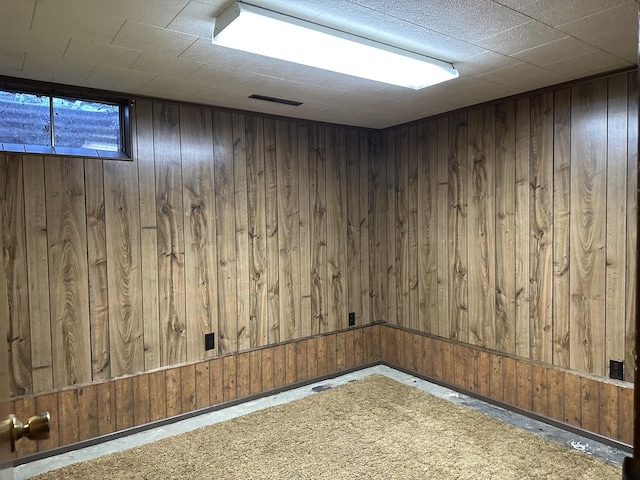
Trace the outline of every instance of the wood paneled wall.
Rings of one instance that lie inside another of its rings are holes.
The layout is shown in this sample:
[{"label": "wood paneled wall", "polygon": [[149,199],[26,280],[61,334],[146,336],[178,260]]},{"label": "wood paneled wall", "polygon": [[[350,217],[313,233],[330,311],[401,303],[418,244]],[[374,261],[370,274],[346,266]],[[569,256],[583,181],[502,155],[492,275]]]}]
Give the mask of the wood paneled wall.
[{"label": "wood paneled wall", "polygon": [[68,387],[57,391],[22,396],[11,401],[10,409],[21,419],[27,419],[36,412],[47,411],[51,414],[51,434],[48,440],[35,442],[23,440],[17,443],[16,457],[21,457],[153,422],[273,390],[374,363],[379,361],[382,325],[371,325],[283,343],[203,361],[158,369],[148,372]]},{"label": "wood paneled wall", "polygon": [[623,382],[599,379],[589,374],[583,374],[519,358],[452,340],[390,326],[384,326],[381,333],[381,359],[390,364],[484,397],[488,397],[506,404],[631,445],[633,441],[633,386]]},{"label": "wood paneled wall", "polygon": [[638,106],[637,73],[631,72],[577,84],[390,129],[382,133],[379,156],[370,171],[372,243],[371,259],[374,319],[528,359],[607,377],[610,359],[625,361],[625,380],[632,381],[634,360],[634,324],[635,320]]},{"label": "wood paneled wall", "polygon": [[[177,104],[138,100],[132,111],[134,162],[0,153],[0,193],[3,253],[0,313],[8,318],[12,393],[20,396],[233,353],[347,328],[348,312],[355,312],[357,325],[370,322],[369,247],[369,165],[378,133]],[[204,333],[215,332],[215,350],[204,350]]]}]

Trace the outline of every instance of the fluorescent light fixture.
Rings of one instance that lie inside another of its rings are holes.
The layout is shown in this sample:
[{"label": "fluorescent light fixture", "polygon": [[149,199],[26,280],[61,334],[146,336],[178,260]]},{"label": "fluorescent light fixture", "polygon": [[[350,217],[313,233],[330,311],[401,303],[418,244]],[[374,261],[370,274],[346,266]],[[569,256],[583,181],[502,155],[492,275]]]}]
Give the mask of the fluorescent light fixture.
[{"label": "fluorescent light fixture", "polygon": [[425,87],[458,77],[458,73],[451,64],[343,32],[251,5],[235,1],[216,18],[212,43],[222,46],[327,70],[418,90]]}]

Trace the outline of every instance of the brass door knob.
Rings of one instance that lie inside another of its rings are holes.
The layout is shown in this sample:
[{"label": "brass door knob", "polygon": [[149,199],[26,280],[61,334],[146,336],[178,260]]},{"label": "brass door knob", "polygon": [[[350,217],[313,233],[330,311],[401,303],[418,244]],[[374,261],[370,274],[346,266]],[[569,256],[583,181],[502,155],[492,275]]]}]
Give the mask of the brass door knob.
[{"label": "brass door knob", "polygon": [[0,424],[0,434],[3,441],[9,441],[11,445],[11,451],[15,453],[15,447],[16,441],[23,437],[33,440],[43,440],[49,438],[50,426],[50,415],[48,411],[44,413],[32,416],[25,425],[17,419],[15,415],[11,414],[7,419]]}]

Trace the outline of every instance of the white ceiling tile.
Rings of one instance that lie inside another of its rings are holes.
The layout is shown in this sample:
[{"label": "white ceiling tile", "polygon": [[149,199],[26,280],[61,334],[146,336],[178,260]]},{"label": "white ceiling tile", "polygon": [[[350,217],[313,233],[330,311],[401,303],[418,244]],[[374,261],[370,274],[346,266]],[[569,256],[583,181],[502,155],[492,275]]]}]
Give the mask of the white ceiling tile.
[{"label": "white ceiling tile", "polygon": [[595,51],[589,53],[562,61],[546,65],[545,68],[568,76],[572,78],[578,78],[629,66],[633,65],[620,58],[602,51]]},{"label": "white ceiling tile", "polygon": [[112,45],[102,44],[84,40],[72,39],[64,55],[64,60],[88,63],[94,63],[106,66],[121,68],[128,68],[143,52],[140,50],[131,49]]},{"label": "white ceiling tile", "polygon": [[488,73],[480,76],[481,79],[500,84],[517,88],[521,91],[524,91],[556,83],[561,83],[570,79],[566,76],[557,72],[547,70],[543,68],[527,64],[519,64]]},{"label": "white ceiling tile", "polygon": [[15,33],[10,33],[0,29],[0,45],[4,45],[7,50],[14,50],[23,53],[36,54],[41,58],[47,58],[53,60],[61,59],[69,43],[69,37],[64,35],[55,34],[51,34],[44,36],[28,30],[23,32]]},{"label": "white ceiling tile", "polygon": [[496,52],[506,55],[510,55],[525,49],[545,44],[551,41],[561,39],[564,34],[545,25],[537,21],[533,20],[479,41],[478,44],[487,49]]},{"label": "white ceiling tile", "polygon": [[92,83],[96,83],[104,86],[104,88],[121,92],[142,92],[144,87],[152,80],[155,74],[127,69],[98,65],[90,74],[89,79]]},{"label": "white ceiling tile", "polygon": [[519,8],[515,7],[521,12],[533,18],[553,27],[577,20],[577,19],[591,15],[628,2],[630,0],[538,0],[529,3]]},{"label": "white ceiling tile", "polygon": [[185,80],[177,80],[174,76],[167,74],[162,74],[154,77],[145,87],[149,96],[163,97],[166,98],[177,92],[180,94],[183,99],[188,97],[193,98],[205,87],[209,85],[208,83],[195,83]]},{"label": "white ceiling tile", "polygon": [[535,2],[535,0],[494,0],[495,2],[511,8],[518,9],[518,10],[522,8],[524,6]]},{"label": "white ceiling tile", "polygon": [[23,32],[29,29],[32,21],[33,13],[35,9],[36,0],[2,0],[0,3],[0,30],[8,34],[18,32]]},{"label": "white ceiling tile", "polygon": [[186,6],[171,22],[167,27],[167,29],[200,37],[211,38],[216,14],[219,13],[220,9],[211,5],[197,1],[191,1]]},{"label": "white ceiling tile", "polygon": [[243,64],[256,57],[256,55],[212,44],[210,38],[198,38],[198,40],[191,45],[177,57],[182,60],[213,65],[223,66],[227,68],[234,68]]},{"label": "white ceiling tile", "polygon": [[455,65],[459,72],[460,76],[478,76],[494,70],[497,70],[520,63],[519,61],[505,55],[489,51],[484,52],[479,54],[465,59]]},{"label": "white ceiling tile", "polygon": [[329,4],[336,4],[335,0],[329,2],[325,2],[314,0],[252,0],[250,3],[263,8],[271,10],[305,20],[310,20],[327,9]]},{"label": "white ceiling tile", "polygon": [[100,14],[108,15],[112,15],[135,22],[161,27],[165,27],[175,18],[188,2],[190,0],[86,0],[89,11]]},{"label": "white ceiling tile", "polygon": [[197,41],[199,37],[173,31],[166,30],[156,27],[127,21],[112,41],[112,45],[120,46],[175,58],[183,52],[191,45]]},{"label": "white ceiling tile", "polygon": [[75,79],[86,80],[89,75],[95,67],[96,64],[76,62],[71,62],[39,58],[36,56],[27,54],[23,68],[23,71],[28,74],[32,72],[45,71],[53,76],[53,81],[57,83],[66,84]]},{"label": "white ceiling tile", "polygon": [[626,59],[632,62],[637,62],[638,26],[638,5],[634,2],[628,2],[623,5],[600,12],[571,23],[564,24],[558,27],[562,31],[600,49]]},{"label": "white ceiling tile", "polygon": [[46,35],[51,32],[75,38],[95,41],[101,43],[110,43],[125,21],[120,18],[88,11],[86,0],[58,0],[54,2],[38,2],[35,10],[31,29],[41,35]]},{"label": "white ceiling tile", "polygon": [[525,62],[540,66],[544,66],[553,63],[564,61],[568,59],[588,53],[597,51],[597,49],[573,37],[568,36],[555,41],[516,53],[512,56]]},{"label": "white ceiling tile", "polygon": [[154,73],[165,72],[172,72],[172,76],[177,80],[186,79],[196,71],[203,66],[203,64],[189,61],[152,54],[148,52],[143,52],[129,68],[142,71]]},{"label": "white ceiling tile", "polygon": [[25,52],[19,51],[9,47],[8,45],[0,43],[0,74],[10,76],[18,76],[21,72],[26,54]]}]

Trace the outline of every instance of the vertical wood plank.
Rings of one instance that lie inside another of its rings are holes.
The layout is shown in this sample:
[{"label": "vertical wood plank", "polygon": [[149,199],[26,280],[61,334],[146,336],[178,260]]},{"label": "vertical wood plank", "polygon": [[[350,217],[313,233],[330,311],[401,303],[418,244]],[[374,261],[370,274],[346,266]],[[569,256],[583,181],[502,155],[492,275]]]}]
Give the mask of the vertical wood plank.
[{"label": "vertical wood plank", "polygon": [[311,273],[311,298],[312,334],[324,333],[328,332],[327,315],[327,271],[326,267],[327,255],[327,227],[326,178],[326,149],[324,127],[315,126],[309,129],[309,142],[310,154],[309,159],[310,215],[311,229],[310,233]]},{"label": "vertical wood plank", "polygon": [[337,358],[336,354],[337,350],[337,337],[335,334],[326,336],[326,348],[325,353],[326,357],[327,373],[329,374],[334,373],[338,370],[337,363]]},{"label": "vertical wood plank", "polygon": [[222,357],[209,361],[210,383],[210,399],[211,405],[216,405],[222,403],[224,400],[224,376],[223,365],[224,361]]},{"label": "vertical wood plank", "polygon": [[[33,392],[50,391],[53,387],[53,371],[52,358],[49,271],[48,267],[47,224],[44,170],[43,158],[39,156],[23,156],[23,167],[25,206],[25,225],[28,283],[29,313],[31,345]],[[97,266],[97,259],[91,255],[95,251],[91,242],[92,225],[89,210],[88,213],[89,243],[88,247],[89,263],[90,308],[93,325],[92,333],[105,335],[107,324],[101,323],[106,307],[106,264],[101,262],[99,279],[92,275],[92,267]],[[92,363],[98,358],[104,361],[104,357],[92,354]],[[100,378],[93,368],[93,379]],[[108,340],[108,335],[101,337],[103,342]],[[101,346],[99,350],[103,353],[105,347]],[[108,365],[108,343],[106,349]],[[98,342],[92,341],[92,347]],[[96,327],[103,324],[103,328]]]},{"label": "vertical wood plank", "polygon": [[162,363],[160,312],[159,303],[159,265],[157,249],[158,245],[157,232],[156,209],[155,158],[152,102],[147,100],[138,100],[136,104],[136,113],[135,118],[137,135],[136,139],[138,176],[140,219],[142,254],[141,266],[142,286],[142,307],[143,317],[145,369],[149,370],[160,367]]},{"label": "vertical wood plank", "polygon": [[250,381],[251,374],[250,365],[250,353],[247,352],[238,354],[237,359],[237,378],[236,382],[237,386],[237,394],[240,399],[251,394]]},{"label": "vertical wood plank", "polygon": [[634,411],[634,390],[626,387],[618,387],[619,416],[618,417],[618,439],[623,442],[629,445],[633,445],[633,432],[634,418],[633,414],[627,414]]},{"label": "vertical wood plank", "polygon": [[344,128],[327,127],[325,131],[326,137],[326,170],[327,238],[326,252],[327,264],[328,296],[327,325],[328,331],[334,331],[345,327],[347,323],[347,253],[347,211],[346,172],[346,134]]},{"label": "vertical wood plank", "polygon": [[618,405],[618,386],[611,383],[600,382],[598,386],[599,388],[599,420],[598,433],[609,438],[618,438],[618,418],[619,414]]},{"label": "vertical wood plank", "polygon": [[548,406],[547,415],[551,418],[561,421],[565,420],[564,411],[564,372],[561,370],[549,369],[547,373],[548,379]]},{"label": "vertical wood plank", "polygon": [[108,295],[109,303],[109,338],[111,375],[115,376],[142,371],[145,367],[144,360],[141,286],[141,253],[137,169],[135,164],[127,162],[107,162],[104,168],[106,237]]},{"label": "vertical wood plank", "polygon": [[[636,290],[638,261],[637,256],[637,215],[638,203],[637,198],[638,176],[638,96],[637,75],[633,71],[629,75],[628,132],[627,165],[627,231],[626,238],[627,244],[626,275],[625,279],[626,287],[626,324],[625,365],[634,365],[635,359],[635,330],[637,306]],[[634,382],[634,368],[625,368],[624,381]]]},{"label": "vertical wood plank", "polygon": [[318,369],[317,344],[317,337],[306,340],[307,346],[307,378],[309,379],[316,378]]},{"label": "vertical wood plank", "polygon": [[468,242],[468,262],[475,267],[469,271],[468,284],[469,308],[469,343],[493,349],[495,345],[495,234],[495,149],[494,111],[493,107],[486,107],[468,112],[468,164],[469,186],[469,236],[474,240]]},{"label": "vertical wood plank", "polygon": [[297,130],[298,197],[300,265],[300,305],[299,336],[303,338],[311,335],[312,325],[311,294],[312,290],[311,279],[311,242],[310,238],[311,230],[310,203],[310,169],[309,160],[311,153],[309,146],[309,134],[306,126],[298,125]]},{"label": "vertical wood plank", "polygon": [[[147,374],[140,374],[133,377],[133,425],[142,425],[151,422],[150,409],[150,395],[149,380],[150,376]],[[93,406],[89,404],[89,408],[93,409]],[[78,397],[82,400],[82,396]]]},{"label": "vertical wood plank", "polygon": [[250,302],[249,315],[250,349],[268,344],[267,319],[266,228],[264,155],[263,132],[263,122],[261,117],[247,116],[246,121],[247,187],[248,209],[248,223],[250,263],[249,296]]},{"label": "vertical wood plank", "polygon": [[399,233],[397,219],[397,189],[398,189],[395,158],[396,156],[396,138],[394,129],[382,133],[382,137],[386,140],[386,150],[382,151],[383,158],[386,164],[387,176],[386,188],[387,206],[387,243],[386,268],[387,302],[387,322],[392,325],[398,325],[398,297],[397,292],[398,286],[397,257],[398,259],[397,248],[398,246],[396,237]]},{"label": "vertical wood plank", "polygon": [[362,196],[360,192],[361,180],[360,173],[362,157],[360,153],[361,144],[359,131],[352,129],[347,132],[346,155],[346,221],[347,225],[346,236],[346,266],[345,283],[347,312],[355,314],[357,326],[363,323],[363,305],[361,268],[362,260],[361,230],[362,221],[366,222],[366,215],[361,216],[361,200]]},{"label": "vertical wood plank", "polygon": [[[97,385],[88,385],[78,389],[78,416],[81,420],[79,423],[79,436],[80,440],[85,440],[97,437],[99,428],[98,425],[97,399]],[[35,398],[34,401],[34,409],[25,417],[28,417],[37,411],[35,407]]]},{"label": "vertical wood plank", "polygon": [[571,134],[570,129],[571,103],[571,92],[569,88],[554,91],[554,171],[553,176],[554,184],[553,213],[553,275],[553,363],[561,367],[568,368],[570,363],[570,321],[569,316],[570,300],[569,277],[570,244],[571,160]]},{"label": "vertical wood plank", "polygon": [[518,360],[516,363],[516,380],[517,384],[516,405],[517,406],[526,410],[531,411],[532,409],[532,396],[533,392],[532,377],[532,365],[526,362]]},{"label": "vertical wood plank", "polygon": [[567,372],[564,372],[564,420],[565,422],[575,426],[582,426],[581,396],[581,376]]},{"label": "vertical wood plank", "polygon": [[516,256],[515,319],[515,354],[521,357],[528,358],[530,354],[531,337],[530,332],[529,296],[530,292],[529,285],[530,278],[529,271],[530,264],[529,260],[530,196],[530,99],[527,97],[516,101],[516,127],[515,194],[515,252]]},{"label": "vertical wood plank", "polygon": [[516,364],[517,363],[515,359],[508,357],[502,357],[502,370],[503,400],[507,403],[513,405],[518,405],[518,382]]},{"label": "vertical wood plank", "polygon": [[285,345],[285,364],[286,384],[292,384],[298,381],[297,373],[296,356],[296,342],[290,342]]},{"label": "vertical wood plank", "polygon": [[223,401],[226,402],[237,398],[236,381],[236,355],[230,355],[223,358],[222,373],[222,379]]},{"label": "vertical wood plank", "polygon": [[446,117],[438,119],[437,124],[437,175],[438,179],[437,192],[437,218],[436,229],[437,249],[436,253],[437,263],[437,328],[431,332],[443,337],[449,337],[451,333],[451,327],[449,289],[450,284],[449,271],[449,216],[449,208],[450,202],[449,191],[449,122]]},{"label": "vertical wood plank", "polygon": [[491,354],[489,362],[489,396],[494,399],[501,401],[504,399],[503,370],[503,357],[499,355],[495,355]]},{"label": "vertical wood plank", "polygon": [[[40,395],[36,398],[36,411],[41,412],[49,412],[51,416],[50,432],[49,439],[39,441],[37,445],[38,451],[42,452],[59,446],[59,422],[58,393],[51,393]],[[98,413],[100,421],[104,418],[101,414],[100,406],[101,407],[100,396],[98,396]],[[99,428],[99,434],[102,434],[101,429],[105,429],[108,424],[102,425],[99,420],[98,424]]]},{"label": "vertical wood plank", "polygon": [[[59,415],[58,419],[59,425],[59,445],[68,445],[79,441],[80,437],[79,432],[78,403],[77,389],[64,390],[58,393],[59,411]],[[119,429],[119,424],[115,427]]]},{"label": "vertical wood plank", "polygon": [[180,414],[182,409],[181,394],[181,384],[180,367],[175,367],[165,370],[165,387],[166,409],[166,416],[169,417],[175,416]]},{"label": "vertical wood plank", "polygon": [[181,413],[185,413],[190,412],[196,409],[196,381],[195,364],[191,364],[180,367],[180,389]]},{"label": "vertical wood plank", "polygon": [[443,342],[436,338],[433,340],[432,349],[433,353],[432,357],[433,377],[437,380],[443,380],[443,361],[442,350]]},{"label": "vertical wood plank", "polygon": [[369,173],[369,203],[371,212],[370,249],[371,255],[369,261],[371,281],[372,309],[372,321],[381,321],[387,319],[386,304],[387,293],[386,282],[386,263],[384,259],[387,254],[386,228],[387,202],[385,193],[386,183],[386,171],[382,152],[381,135],[376,133],[373,137],[371,146],[372,152]]},{"label": "vertical wood plank", "polygon": [[166,380],[165,371],[159,370],[161,371],[156,371],[149,374],[149,385],[150,421],[154,421],[166,418],[167,414],[166,387]]},{"label": "vertical wood plank", "polygon": [[[25,421],[24,419],[31,417],[36,411],[36,399],[33,397],[21,397],[23,398],[18,398],[14,401],[13,406],[10,411],[20,420]],[[37,451],[37,442],[31,441],[22,441],[16,443],[16,456],[20,457],[32,454]],[[77,436],[81,439],[80,435]]]},{"label": "vertical wood plank", "polygon": [[274,380],[274,388],[280,388],[286,385],[286,351],[284,345],[279,345],[273,348],[273,358]]},{"label": "vertical wood plank", "polygon": [[131,377],[126,377],[114,381],[115,385],[114,389],[115,393],[116,415],[116,430],[121,430],[132,427],[134,424],[134,410],[133,406],[134,402],[133,393],[133,381]]},{"label": "vertical wood plank", "polygon": [[235,216],[235,202],[233,144],[232,123],[231,114],[227,112],[214,111],[213,120],[213,145],[216,230],[216,245],[218,265],[217,272],[218,326],[218,353],[223,354],[237,351],[237,325],[236,256],[235,241],[236,237]]},{"label": "vertical wood plank", "polygon": [[301,320],[301,288],[300,249],[299,194],[298,188],[299,171],[297,158],[297,129],[295,123],[278,120],[276,124],[277,199],[279,260],[278,264],[280,285],[279,293],[280,329],[280,340],[285,341],[300,338]]},{"label": "vertical wood plank", "polygon": [[281,320],[280,311],[279,268],[279,262],[278,241],[279,237],[278,226],[277,160],[276,129],[275,119],[264,118],[264,145],[265,167],[266,201],[266,235],[267,281],[267,308],[268,344],[280,343],[280,324]]},{"label": "vertical wood plank", "polygon": [[327,336],[321,336],[317,338],[317,376],[323,376],[329,373],[327,369]]},{"label": "vertical wood plank", "polygon": [[298,382],[307,380],[307,344],[306,340],[302,340],[295,342],[295,358],[296,378]]},{"label": "vertical wood plank", "polygon": [[211,405],[210,394],[211,385],[210,382],[210,362],[205,361],[196,364],[196,408],[200,409],[205,408]]},{"label": "vertical wood plank", "polygon": [[427,336],[422,336],[422,374],[428,377],[433,377],[433,361],[434,349],[433,345],[436,340],[432,339],[433,338]]},{"label": "vertical wood plank", "polygon": [[395,128],[395,150],[394,154],[395,168],[395,185],[394,189],[395,203],[395,243],[396,247],[395,258],[389,259],[395,262],[395,283],[392,295],[395,289],[396,306],[395,313],[397,317],[395,324],[406,327],[410,327],[409,297],[409,231],[408,190],[409,150],[408,127]]},{"label": "vertical wood plank", "polygon": [[[360,294],[361,298],[360,303],[362,309],[359,318],[356,310],[356,322],[358,325],[371,323],[375,320],[372,316],[371,287],[371,278],[369,273],[370,245],[369,241],[371,220],[369,210],[371,205],[369,203],[369,173],[372,151],[370,138],[371,134],[369,132],[361,131],[359,133],[360,142],[358,168],[359,166],[359,213],[358,224],[359,228],[358,251],[360,258]],[[351,178],[349,173],[348,178]],[[350,192],[351,188],[347,190]]]},{"label": "vertical wood plank", "polygon": [[419,188],[418,179],[418,125],[413,125],[409,127],[408,136],[408,169],[407,202],[408,224],[408,251],[407,258],[408,264],[407,269],[408,281],[407,285],[408,289],[408,325],[411,329],[419,330],[421,323],[419,319],[418,259],[418,245],[419,241],[418,226],[418,192]]},{"label": "vertical wood plank", "polygon": [[346,367],[346,337],[345,332],[340,332],[336,334],[336,346],[335,350],[336,366],[336,371],[344,370]]},{"label": "vertical wood plank", "polygon": [[260,350],[254,350],[249,353],[249,376],[250,394],[257,394],[263,391],[262,380],[263,382],[262,365],[262,356]]},{"label": "vertical wood plank", "polygon": [[52,225],[48,225],[50,291],[53,300],[51,304],[52,338],[54,365],[54,388],[91,381],[91,359],[88,290],[88,283],[85,198],[83,160],[79,159],[51,157],[45,159],[45,171],[47,198],[47,218],[60,219]]},{"label": "vertical wood plank", "polygon": [[233,113],[232,118],[234,181],[236,247],[237,327],[237,351],[243,351],[251,348],[250,323],[250,268],[248,208],[247,160],[245,127],[246,119],[243,114]]},{"label": "vertical wood plank", "polygon": [[553,92],[534,95],[531,100],[531,135],[530,180],[531,184],[530,215],[530,303],[530,321],[531,343],[530,358],[547,363],[552,363],[552,339],[553,331],[552,322],[553,290],[553,233],[552,229],[553,213]]},{"label": "vertical wood plank", "polygon": [[570,328],[571,334],[571,368],[601,375],[605,375],[605,336],[600,333],[604,330],[605,308],[605,280],[606,172],[607,116],[606,79],[572,87],[571,150],[571,227],[572,251],[570,266],[571,320]]},{"label": "vertical wood plank", "polygon": [[449,117],[448,192],[448,211],[445,217],[448,221],[447,233],[448,237],[448,273],[449,325],[449,337],[464,342],[470,341],[470,331],[468,303],[468,273],[467,269],[468,255],[468,188],[469,180],[468,155],[473,155],[472,151],[467,148],[468,142],[467,113]]},{"label": "vertical wood plank", "polygon": [[515,102],[509,101],[496,105],[495,112],[496,159],[495,198],[496,205],[495,284],[496,291],[495,322],[496,331],[495,348],[500,351],[511,354],[515,353],[515,300],[516,296],[515,283],[515,266],[516,262],[515,247],[515,159],[516,155],[515,144],[516,131]]},{"label": "vertical wood plank", "polygon": [[186,361],[185,285],[183,205],[180,142],[179,108],[175,105],[154,103],[153,108],[154,147],[155,155],[157,243],[158,273],[161,365],[171,365]]},{"label": "vertical wood plank", "polygon": [[274,375],[273,352],[273,348],[266,348],[261,350],[262,362],[262,385],[263,391],[268,391],[273,390],[274,386]]},{"label": "vertical wood plank", "polygon": [[437,199],[439,173],[437,159],[437,125],[436,121],[418,123],[417,154],[418,167],[417,192],[417,226],[418,246],[417,251],[418,263],[418,315],[417,330],[428,333],[438,333],[438,303],[437,230],[438,210]]},{"label": "vertical wood plank", "polygon": [[549,397],[548,393],[549,389],[548,376],[548,368],[538,365],[532,365],[531,368],[532,396],[532,411],[544,416],[548,416],[548,409]]},{"label": "vertical wood plank", "polygon": [[185,223],[184,227],[185,243],[186,323],[186,360],[198,360],[216,355],[221,341],[215,342],[215,349],[205,351],[203,338],[206,333],[215,333],[220,338],[218,326],[218,296],[215,286],[217,282],[217,271],[215,205],[212,118],[208,111],[194,107],[180,106],[180,142],[183,181],[183,201],[185,208]]},{"label": "vertical wood plank", "polygon": [[582,428],[592,432],[598,432],[600,423],[599,410],[600,401],[599,394],[599,386],[597,381],[593,379],[584,377],[581,381],[581,396]]}]

